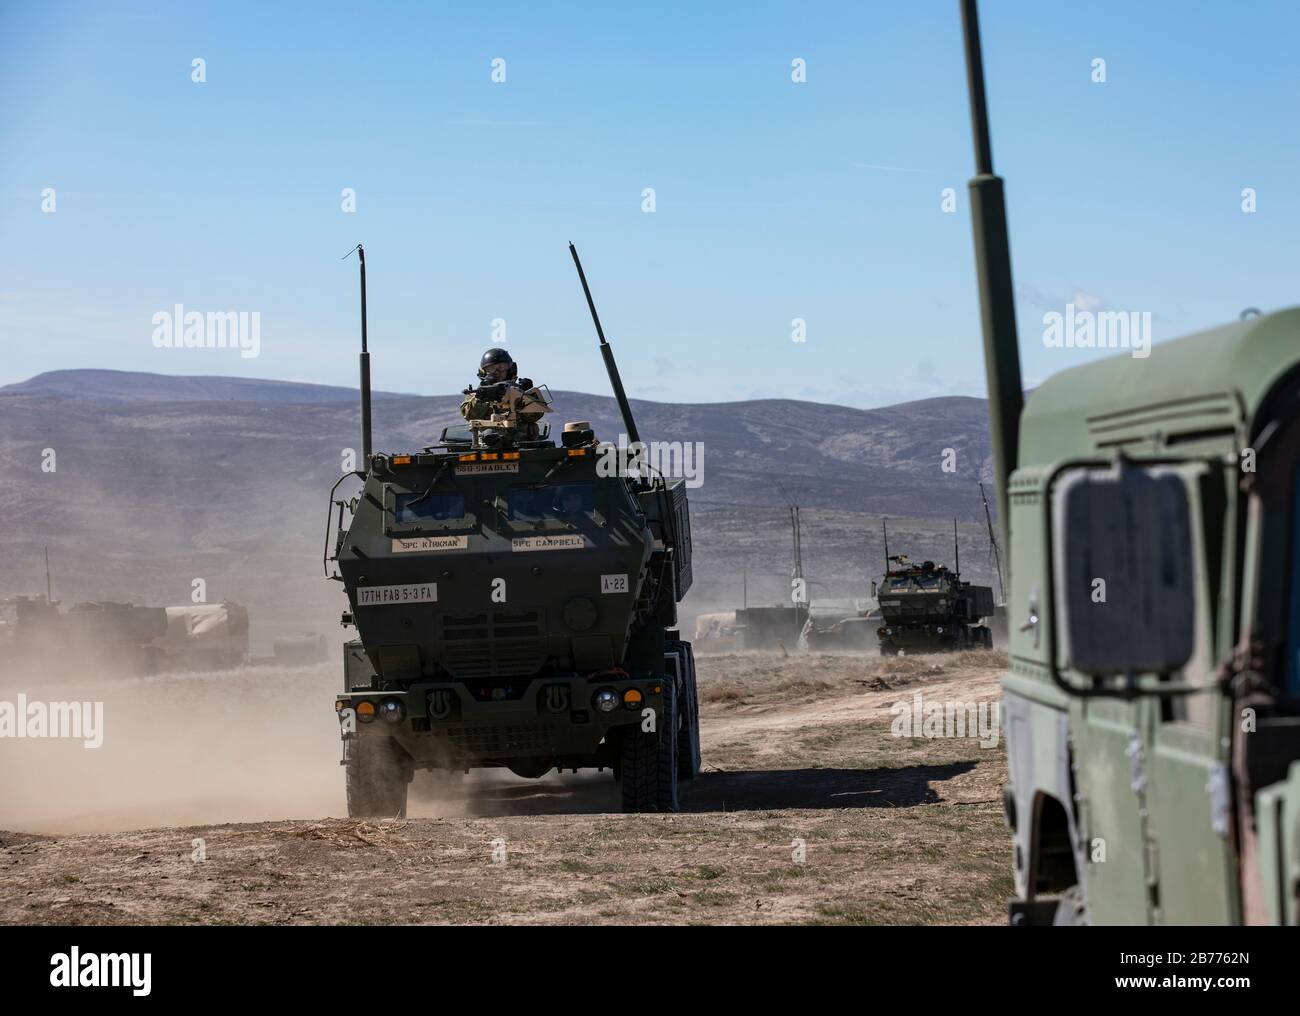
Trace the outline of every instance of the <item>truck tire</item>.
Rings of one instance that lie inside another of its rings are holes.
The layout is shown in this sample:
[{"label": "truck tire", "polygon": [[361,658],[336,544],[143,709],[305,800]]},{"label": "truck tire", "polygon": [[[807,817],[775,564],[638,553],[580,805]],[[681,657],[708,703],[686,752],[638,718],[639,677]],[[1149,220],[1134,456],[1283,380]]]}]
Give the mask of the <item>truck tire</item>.
[{"label": "truck tire", "polygon": [[695,665],[692,648],[689,642],[679,642],[677,650],[682,661],[681,717],[678,738],[678,781],[695,779],[701,767],[698,689]]},{"label": "truck tire", "polygon": [[679,808],[677,792],[678,768],[677,721],[677,690],[673,680],[665,680],[663,686],[663,711],[654,733],[645,733],[638,724],[624,730],[620,745],[620,765],[623,811],[629,813],[656,812],[676,812]]},{"label": "truck tire", "polygon": [[399,744],[389,737],[352,737],[344,741],[347,808],[349,818],[406,818],[407,793],[412,771]]}]

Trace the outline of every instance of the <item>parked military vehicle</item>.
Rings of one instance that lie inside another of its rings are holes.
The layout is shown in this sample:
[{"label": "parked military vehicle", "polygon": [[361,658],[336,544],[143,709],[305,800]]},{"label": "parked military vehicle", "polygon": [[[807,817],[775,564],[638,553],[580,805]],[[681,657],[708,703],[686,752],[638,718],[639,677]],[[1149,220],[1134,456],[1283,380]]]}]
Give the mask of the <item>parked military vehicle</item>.
[{"label": "parked military vehicle", "polygon": [[60,603],[43,596],[32,597],[18,596],[4,602],[4,620],[0,627],[4,643],[0,656],[7,668],[35,667],[42,676],[136,676],[157,673],[163,652],[154,642],[167,631],[165,608],[106,601],[80,602],[67,609],[60,609]]},{"label": "parked military vehicle", "polygon": [[735,611],[736,624],[741,634],[743,648],[748,651],[792,650],[796,647],[809,615],[809,609],[806,603],[742,608]]},{"label": "parked military vehicle", "polygon": [[249,655],[249,617],[247,609],[236,602],[166,606],[166,631],[155,643],[162,651],[162,663],[168,669],[199,670],[236,668],[247,662]]},{"label": "parked military vehicle", "polygon": [[249,623],[247,610],[236,603],[157,607],[110,601],[84,601],[66,609],[45,596],[18,596],[0,603],[0,660],[12,666],[37,666],[45,676],[140,676],[175,670],[227,669],[242,666],[248,661]]},{"label": "parked military vehicle", "polygon": [[702,614],[698,616],[693,645],[696,652],[728,653],[744,650],[744,630],[739,626],[736,610]]},{"label": "parked military vehicle", "polygon": [[876,634],[882,622],[878,607],[859,611],[847,617],[838,617],[833,620],[815,616],[810,619],[804,630],[803,641],[807,649],[818,652],[861,651],[876,648],[878,644]]},{"label": "parked military vehicle", "polygon": [[[339,512],[332,556],[350,603],[343,620],[358,632],[344,652],[344,686],[335,703],[343,738],[349,815],[404,815],[409,781],[416,770],[465,771],[478,767],[505,767],[520,777],[539,778],[553,769],[608,768],[621,783],[625,811],[676,811],[678,782],[699,772],[698,700],[691,645],[677,634],[677,604],[691,586],[691,541],[685,484],[619,459],[617,447],[599,442],[586,422],[567,424],[557,445],[546,426],[518,428],[508,405],[488,420],[445,428],[439,443],[411,452],[371,453],[364,250],[361,256],[363,488],[351,501],[331,500]],[[571,248],[632,450],[640,446],[637,429],[575,249]],[[482,442],[479,423],[492,431],[492,442]]]},{"label": "parked military vehicle", "polygon": [[1016,896],[1009,909],[1013,923],[1195,924],[1300,923],[1300,504],[1300,309],[1283,310],[1154,346],[1146,359],[1120,355],[1051,376],[1025,401],[1022,391],[1002,180],[993,174],[975,0],[963,0],[962,8],[977,171],[970,187],[999,509],[1009,557],[1010,667],[1003,681],[1009,776],[1003,799],[1012,835]]}]

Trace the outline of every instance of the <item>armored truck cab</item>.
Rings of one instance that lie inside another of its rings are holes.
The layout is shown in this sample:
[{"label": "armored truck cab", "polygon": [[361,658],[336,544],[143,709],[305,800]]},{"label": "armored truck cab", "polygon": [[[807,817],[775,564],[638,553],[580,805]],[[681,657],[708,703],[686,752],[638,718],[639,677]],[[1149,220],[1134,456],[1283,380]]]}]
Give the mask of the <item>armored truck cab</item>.
[{"label": "armored truck cab", "polygon": [[[345,646],[344,688],[336,700],[343,740],[350,815],[402,815],[415,769],[465,771],[478,767],[504,767],[523,777],[540,777],[552,769],[609,768],[621,783],[625,811],[677,810],[677,780],[694,776],[699,766],[698,704],[692,649],[677,633],[677,604],[691,585],[691,539],[685,484],[640,467],[626,448],[600,443],[587,423],[568,424],[558,445],[545,430],[513,430],[507,413],[485,425],[494,439],[485,443],[477,422],[444,430],[440,442],[416,452],[368,454],[363,489],[348,502],[341,501],[333,555],[350,604],[343,623],[355,625],[358,637]],[[631,435],[636,433],[619,384],[615,385]]]}]

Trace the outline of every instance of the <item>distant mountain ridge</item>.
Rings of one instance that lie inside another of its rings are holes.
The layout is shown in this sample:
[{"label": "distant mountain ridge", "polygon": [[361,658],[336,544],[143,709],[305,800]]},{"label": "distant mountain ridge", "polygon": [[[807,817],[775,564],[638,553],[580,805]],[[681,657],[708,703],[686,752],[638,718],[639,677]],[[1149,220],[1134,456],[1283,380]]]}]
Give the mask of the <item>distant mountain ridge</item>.
[{"label": "distant mountain ridge", "polygon": [[[309,383],[221,376],[179,376],[100,369],[65,369],[43,373],[25,381],[0,387],[0,395],[30,395],[69,398],[82,398],[106,402],[213,401],[233,401],[299,403],[343,402],[358,399],[356,389]],[[376,392],[375,397],[402,397],[394,393]]]},{"label": "distant mountain ridge", "polygon": [[[947,396],[867,410],[796,400],[771,399],[729,403],[677,404],[631,399],[641,436],[648,441],[698,442],[702,449],[705,483],[691,495],[698,507],[782,506],[796,500],[803,505],[903,515],[955,515],[973,520],[982,517],[974,482],[992,478],[985,400]],[[0,456],[15,453],[14,440],[34,426],[52,436],[71,430],[70,444],[85,448],[87,440],[121,446],[123,455],[139,447],[140,416],[172,420],[165,433],[197,427],[207,442],[222,444],[221,457],[231,456],[248,424],[236,422],[240,406],[257,417],[256,431],[299,456],[307,447],[324,480],[341,449],[358,445],[357,393],[350,388],[258,379],[174,376],[109,370],[59,370],[0,388]],[[458,421],[459,395],[423,396],[376,392],[375,448],[406,451],[435,441],[443,425]],[[624,429],[613,398],[553,389],[555,411],[549,418],[558,429],[566,420],[590,420],[601,439],[615,440]],[[154,462],[162,462],[182,448],[154,447]],[[23,421],[9,419],[21,407]],[[48,416],[49,427],[36,426]]]},{"label": "distant mountain ridge", "polygon": [[[340,587],[323,577],[327,493],[345,469],[345,451],[360,447],[357,395],[351,388],[234,378],[184,377],[97,370],[63,370],[0,388],[0,511],[6,523],[0,538],[0,596],[43,589],[43,547],[49,547],[57,597],[69,602],[98,598],[160,603],[188,602],[193,579],[204,578],[209,602],[230,598],[247,603],[262,618],[311,616],[313,628],[339,613]],[[793,400],[681,405],[631,399],[640,434],[646,441],[691,442],[704,482],[689,491],[697,568],[690,610],[739,598],[746,581],[753,602],[788,595],[791,549],[788,504],[803,507],[805,560],[815,596],[864,596],[881,566],[879,515],[891,516],[890,541],[918,556],[946,554],[952,517],[962,520],[963,564],[984,560],[987,533],[976,481],[992,479],[987,418],[984,400],[954,396],[867,410]],[[424,396],[381,393],[375,398],[375,449],[413,451],[435,441],[444,425],[458,420],[459,395]],[[553,390],[556,430],[569,420],[588,420],[601,439],[616,440],[624,428],[612,397]]]}]

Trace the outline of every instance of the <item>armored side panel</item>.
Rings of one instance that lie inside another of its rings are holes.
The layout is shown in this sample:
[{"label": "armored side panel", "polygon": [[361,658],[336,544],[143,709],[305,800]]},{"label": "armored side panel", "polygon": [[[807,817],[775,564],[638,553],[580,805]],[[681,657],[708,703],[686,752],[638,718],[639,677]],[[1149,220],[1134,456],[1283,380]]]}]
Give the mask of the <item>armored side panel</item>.
[{"label": "armored side panel", "polygon": [[992,587],[964,584],[963,592],[966,599],[966,620],[973,621],[983,618],[990,618],[994,615],[995,609]]},{"label": "armored side panel", "polygon": [[666,492],[661,489],[640,493],[639,500],[654,539],[673,549],[672,559],[677,602],[681,600],[689,589],[692,582],[690,523],[686,484],[683,479],[667,480]]}]

